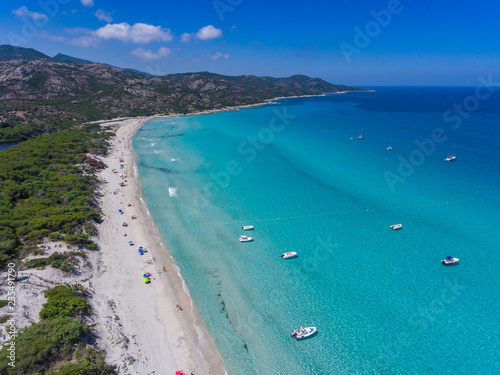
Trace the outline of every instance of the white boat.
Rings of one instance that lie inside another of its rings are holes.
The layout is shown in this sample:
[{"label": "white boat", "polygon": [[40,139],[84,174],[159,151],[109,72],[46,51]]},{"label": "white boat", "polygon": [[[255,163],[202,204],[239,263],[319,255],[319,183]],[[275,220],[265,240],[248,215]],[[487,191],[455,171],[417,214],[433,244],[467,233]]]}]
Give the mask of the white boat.
[{"label": "white boat", "polygon": [[450,256],[448,256],[441,260],[441,262],[442,264],[447,265],[453,265],[458,263],[459,262],[459,258],[454,258]]},{"label": "white boat", "polygon": [[252,237],[244,236],[240,236],[239,241],[242,242],[248,242],[253,241],[253,238]]},{"label": "white boat", "polygon": [[287,259],[296,257],[297,256],[297,252],[286,252],[281,255],[281,256],[283,259]]},{"label": "white boat", "polygon": [[246,225],[248,226],[244,226],[243,225],[242,230],[246,231],[249,230],[253,230],[254,228],[254,226],[250,225]]},{"label": "white boat", "polygon": [[392,150],[393,149],[392,146],[388,146],[387,149],[388,150]]},{"label": "white boat", "polygon": [[316,327],[308,327],[304,328],[302,325],[301,327],[291,333],[291,336],[296,338],[298,340],[308,337],[316,333],[317,331]]},{"label": "white boat", "polygon": [[174,162],[181,160],[178,158],[172,158],[171,161]]},{"label": "white boat", "polygon": [[456,159],[456,156],[452,155],[449,155],[448,157],[443,160],[446,161],[452,161]]},{"label": "white boat", "polygon": [[360,135],[355,138],[357,139],[365,139],[364,134],[364,130],[363,128]]},{"label": "white boat", "polygon": [[396,225],[391,225],[390,228],[394,230],[398,230],[402,228],[402,224],[394,224]]}]

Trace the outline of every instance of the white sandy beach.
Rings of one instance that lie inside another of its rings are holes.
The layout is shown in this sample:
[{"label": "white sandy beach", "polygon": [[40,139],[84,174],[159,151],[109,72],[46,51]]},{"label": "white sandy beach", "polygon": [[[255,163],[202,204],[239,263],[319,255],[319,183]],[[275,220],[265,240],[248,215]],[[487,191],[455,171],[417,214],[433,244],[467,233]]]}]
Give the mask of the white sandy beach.
[{"label": "white sandy beach", "polygon": [[[148,119],[126,119],[101,125],[112,125],[116,132],[111,151],[103,161],[109,166],[101,174],[101,178],[106,181],[101,190],[104,221],[100,226],[98,242],[101,249],[100,269],[93,278],[90,286],[94,294],[92,305],[98,318],[95,329],[100,333],[99,346],[107,350],[107,361],[120,367],[120,373],[142,374],[146,373],[173,374],[178,370],[200,374],[224,374],[223,362],[194,306],[176,266],[164,246],[147,208],[140,198],[140,190],[131,139],[135,132]],[[151,272],[151,284],[147,285],[143,282],[143,272]],[[147,251],[143,256],[138,253],[138,246],[146,247]],[[121,187],[119,183],[124,181],[127,175],[125,186]],[[153,257],[152,265],[145,263]],[[137,215],[137,219],[131,219],[131,215]],[[176,308],[177,304],[182,307],[182,311]],[[121,226],[124,222],[128,223],[127,227]],[[133,241],[134,245],[129,245],[127,241]],[[125,167],[120,169],[120,163]]]},{"label": "white sandy beach", "polygon": [[[108,167],[100,172],[98,177],[105,182],[100,187],[100,204],[104,221],[98,227],[99,236],[93,239],[99,244],[99,251],[86,251],[86,258],[76,257],[72,259],[75,269],[71,274],[51,267],[20,271],[16,289],[16,328],[20,329],[40,320],[38,315],[45,300],[43,292],[57,285],[79,283],[89,291],[92,313],[86,322],[92,329],[98,349],[106,351],[106,361],[117,368],[119,374],[174,374],[178,370],[197,375],[203,374],[222,375],[226,373],[223,361],[193,303],[179,269],[165,247],[146,205],[142,200],[134,152],[132,148],[131,139],[135,133],[149,118],[142,117],[98,121],[102,127],[109,126],[115,133],[108,155],[102,160]],[[44,255],[30,255],[28,259],[50,256],[52,253],[78,249],[63,243],[46,241],[38,247],[44,250]],[[188,115],[200,115],[273,104],[267,101],[262,103],[193,113]],[[0,346],[6,340],[5,324],[0,324]],[[151,273],[151,284],[145,284],[142,277],[145,272]],[[140,245],[148,250],[145,254],[139,256],[138,249]],[[6,278],[6,272],[1,272],[1,277]],[[125,221],[129,226],[122,226]]]},{"label": "white sandy beach", "polygon": [[[60,284],[81,284],[89,291],[92,314],[84,319],[92,329],[98,349],[106,351],[106,361],[117,369],[119,374],[174,374],[178,370],[197,375],[207,374],[218,375],[226,374],[222,360],[203,322],[194,306],[180,272],[164,246],[147,208],[141,200],[140,191],[131,138],[147,118],[101,122],[101,126],[111,126],[116,134],[109,155],[102,160],[109,167],[99,172],[100,179],[106,181],[100,188],[101,204],[104,220],[98,227],[99,235],[95,240],[99,245],[99,251],[86,251],[86,258],[76,257],[71,260],[76,269],[69,273],[50,267],[20,271],[16,285],[16,326],[18,330],[40,320],[38,315],[45,300],[43,292]],[[31,255],[29,259],[49,256],[53,253],[79,249],[65,244],[47,241],[38,247],[46,252],[42,255]],[[7,339],[6,324],[0,325],[0,346]],[[151,273],[151,284],[145,284],[143,280],[143,272]],[[140,256],[138,252],[139,245],[148,251]],[[3,279],[7,278],[6,271],[0,275]],[[0,310],[0,315],[6,312],[5,307]],[[0,286],[0,291],[5,292],[5,286]],[[129,223],[127,227],[121,226],[125,222]],[[133,241],[134,245],[129,245],[127,241]],[[135,214],[137,219],[130,219]],[[123,181],[126,186],[120,186]]]}]

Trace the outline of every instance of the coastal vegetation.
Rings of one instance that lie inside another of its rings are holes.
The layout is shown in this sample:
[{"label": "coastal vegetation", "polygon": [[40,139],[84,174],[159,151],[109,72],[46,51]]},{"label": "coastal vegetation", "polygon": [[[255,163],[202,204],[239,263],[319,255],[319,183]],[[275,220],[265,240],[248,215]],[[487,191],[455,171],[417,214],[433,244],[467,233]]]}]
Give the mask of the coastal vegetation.
[{"label": "coastal vegetation", "polygon": [[70,128],[75,124],[119,117],[149,116],[154,114],[191,113],[198,111],[253,104],[272,98],[306,95],[318,95],[343,91],[363,91],[359,88],[332,84],[321,79],[298,75],[286,78],[258,77],[250,75],[228,76],[206,72],[173,74],[158,76],[96,63],[59,54],[52,58],[35,50],[3,45],[0,49],[0,75],[2,79],[0,86],[0,142],[17,142],[37,136]]},{"label": "coastal vegetation", "polygon": [[60,285],[48,290],[44,293],[47,300],[40,313],[40,321],[22,330],[15,340],[16,356],[15,367],[9,366],[8,347],[4,346],[0,353],[0,373],[11,375],[37,374],[42,375],[64,374],[69,375],[80,375],[90,374],[101,375],[116,374],[114,370],[105,363],[103,354],[98,352],[94,347],[83,342],[88,341],[90,328],[83,323],[84,317],[90,311],[85,299],[85,289],[78,285]]},{"label": "coastal vegetation", "polygon": [[[88,154],[99,155],[105,154],[108,146],[107,139],[111,136],[111,132],[103,131],[96,125],[88,125],[78,128],[72,129],[34,138],[0,152],[0,163],[3,167],[0,171],[0,266],[4,267],[9,260],[17,259],[28,254],[44,237],[55,241],[61,240],[69,244],[93,250],[98,246],[90,239],[96,232],[93,224],[101,222],[100,210],[94,192],[99,184],[93,173],[96,167],[85,163]],[[49,259],[53,266],[69,269],[70,265],[66,263],[67,257],[53,254]],[[28,266],[42,266],[38,262],[49,262],[41,260],[28,261]]]},{"label": "coastal vegetation", "polygon": [[61,253],[56,252],[48,257],[44,258],[39,258],[31,259],[25,262],[25,265],[29,268],[42,268],[50,265],[51,267],[60,269],[65,272],[69,272],[74,269],[74,264],[70,262],[77,256],[85,257],[85,252],[81,251],[69,251]]}]

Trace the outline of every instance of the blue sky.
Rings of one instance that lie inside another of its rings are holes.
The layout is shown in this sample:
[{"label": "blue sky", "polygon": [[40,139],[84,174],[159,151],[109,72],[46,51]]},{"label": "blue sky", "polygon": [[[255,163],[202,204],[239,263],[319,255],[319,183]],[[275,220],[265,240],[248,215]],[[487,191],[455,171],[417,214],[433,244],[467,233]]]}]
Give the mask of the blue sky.
[{"label": "blue sky", "polygon": [[251,74],[283,77],[295,74],[304,74],[325,79],[330,82],[352,85],[476,85],[478,76],[492,74],[495,81],[500,81],[500,45],[498,41],[500,18],[500,2],[489,0],[479,2],[414,0],[366,1],[333,0],[309,2],[290,0],[263,1],[259,0],[156,1],[108,0],[11,0],[0,3],[0,44],[12,44],[36,49],[51,56],[59,52],[77,57],[158,74],[200,71],[208,71],[231,75]]}]

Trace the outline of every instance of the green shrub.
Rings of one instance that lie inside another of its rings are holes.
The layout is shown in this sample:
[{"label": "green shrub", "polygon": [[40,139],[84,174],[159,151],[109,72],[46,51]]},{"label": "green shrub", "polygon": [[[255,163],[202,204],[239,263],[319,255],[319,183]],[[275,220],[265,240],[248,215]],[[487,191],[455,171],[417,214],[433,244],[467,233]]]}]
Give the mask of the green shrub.
[{"label": "green shrub", "polygon": [[[90,328],[81,323],[75,316],[87,309],[85,301],[80,297],[85,291],[81,284],[61,285],[46,291],[44,294],[47,299],[40,314],[41,321],[20,331],[18,336],[15,340],[16,352],[15,367],[9,366],[8,351],[7,344],[0,352],[0,375],[14,375],[62,375],[109,375],[117,373],[104,362],[104,355],[98,352],[91,346],[83,343],[82,339],[90,332]],[[0,317],[0,321],[4,322],[10,318],[7,314]]]},{"label": "green shrub", "polygon": [[21,332],[16,340],[16,363],[14,368],[8,366],[7,351],[7,345],[0,352],[0,374],[18,375],[33,374],[44,374],[52,362],[70,359],[73,351],[73,345],[78,342],[89,332],[89,328],[84,325],[74,318],[70,317],[60,317],[34,324]]},{"label": "green shrub", "polygon": [[49,234],[48,238],[52,241],[58,241],[62,240],[63,236],[59,233],[57,232],[53,232]]},{"label": "green shrub", "polygon": [[29,260],[25,263],[28,268],[34,268],[43,267],[48,265],[51,264],[51,259],[49,258],[36,258],[38,259],[33,259]]},{"label": "green shrub", "polygon": [[1,315],[0,318],[0,324],[2,324],[6,322],[10,319],[10,316],[5,314],[6,315]]},{"label": "green shrub", "polygon": [[83,349],[81,348],[82,344],[79,344],[73,356],[77,360],[76,364],[75,362],[66,363],[57,369],[50,372],[46,375],[85,375],[89,374],[96,375],[107,375],[116,374],[116,372],[109,366],[105,363],[103,354],[98,352],[91,346],[87,346]]},{"label": "green shrub", "polygon": [[93,242],[92,243],[86,244],[85,247],[86,248],[90,250],[97,250],[98,246],[97,243]]},{"label": "green shrub", "polygon": [[55,260],[50,263],[51,267],[56,268],[61,268],[61,266],[63,262],[63,260],[59,259],[57,259]]},{"label": "green shrub", "polygon": [[75,266],[68,261],[69,260],[64,260],[59,268],[63,271],[66,272],[70,272],[74,267]]},{"label": "green shrub", "polygon": [[69,285],[60,285],[43,293],[47,299],[47,301],[42,307],[42,309],[39,314],[40,318],[44,320],[60,317],[74,317],[88,310],[88,306],[84,300],[77,295],[81,293],[81,286],[77,285],[73,286]]},{"label": "green shrub", "polygon": [[6,300],[0,300],[0,308],[5,306],[8,305],[8,301]]}]

